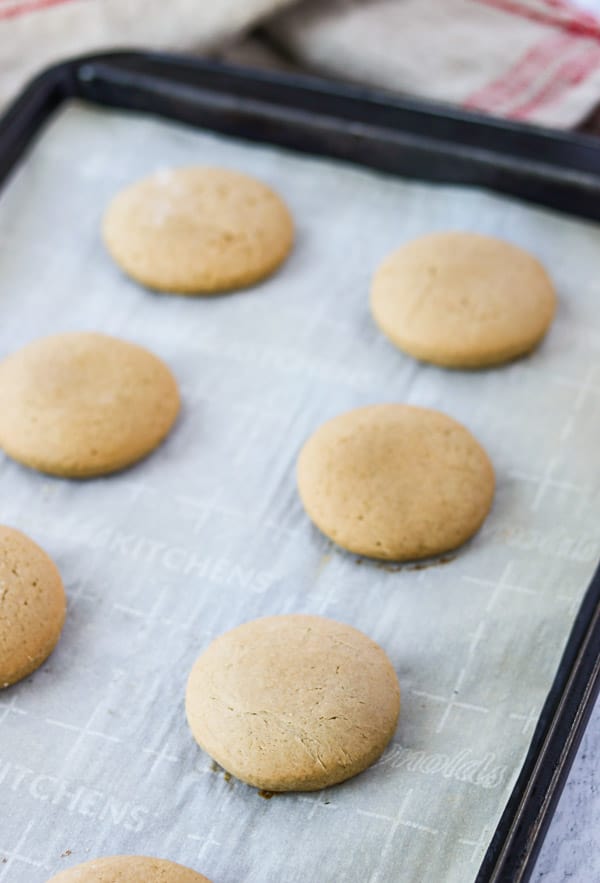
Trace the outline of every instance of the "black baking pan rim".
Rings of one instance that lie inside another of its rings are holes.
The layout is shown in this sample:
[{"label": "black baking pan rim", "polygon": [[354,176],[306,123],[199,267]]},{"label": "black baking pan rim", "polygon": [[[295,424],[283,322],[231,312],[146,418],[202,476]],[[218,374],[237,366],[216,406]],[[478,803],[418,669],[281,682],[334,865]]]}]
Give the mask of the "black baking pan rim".
[{"label": "black baking pan rim", "polygon": [[[315,154],[324,155],[423,180],[479,186],[585,218],[600,219],[600,143],[591,137],[499,120],[460,110],[305,76],[251,70],[190,57],[125,51],[75,58],[52,67],[34,79],[0,119],[0,184],[8,175],[47,118],[65,101],[78,98],[93,104],[150,113],[189,124]],[[474,883],[525,883],[528,879],[600,688],[600,567],[586,592],[539,719],[527,755]]]}]

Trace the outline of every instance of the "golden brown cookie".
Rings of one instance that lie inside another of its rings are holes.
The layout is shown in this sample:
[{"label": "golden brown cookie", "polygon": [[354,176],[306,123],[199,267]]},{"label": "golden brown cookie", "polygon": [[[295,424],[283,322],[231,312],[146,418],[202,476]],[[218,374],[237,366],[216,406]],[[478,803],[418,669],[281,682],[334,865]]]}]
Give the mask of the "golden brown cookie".
[{"label": "golden brown cookie", "polygon": [[208,879],[201,874],[174,862],[142,856],[125,855],[101,858],[92,860],[63,871],[52,877],[47,883],[211,883]]},{"label": "golden brown cookie", "polygon": [[466,232],[447,232],[423,236],[401,247],[384,261],[374,277],[371,292],[371,309],[376,323],[397,347],[418,359],[444,366],[458,368],[478,368],[503,363],[530,352],[546,334],[556,311],[556,296],[553,284],[541,264],[526,251],[499,239]]},{"label": "golden brown cookie", "polygon": [[0,689],[15,683],[33,672],[49,657],[59,640],[66,613],[66,598],[60,574],[54,563],[46,553],[26,535],[17,530],[0,525]]},{"label": "golden brown cookie", "polygon": [[179,408],[179,395],[176,381],[167,366],[157,357],[142,347],[103,334],[82,332],[73,332],[47,337],[34,341],[0,363],[0,447],[11,457],[28,466],[44,472],[67,477],[91,477],[119,470],[143,458],[163,440],[175,421]]},{"label": "golden brown cookie", "polygon": [[382,648],[361,632],[349,626],[319,616],[284,615],[258,619],[239,626],[217,638],[197,660],[188,679],[186,698],[187,719],[197,743],[226,770],[246,783],[268,791],[317,790],[352,777],[370,766],[382,753],[394,733],[399,712],[399,685],[392,665]]},{"label": "golden brown cookie", "polygon": [[263,183],[248,175],[225,169],[205,167],[189,167],[157,172],[122,191],[112,201],[104,217],[103,236],[106,247],[115,261],[128,275],[149,288],[188,294],[209,294],[247,286],[271,274],[287,256],[293,244],[293,224],[289,211],[278,195]]},{"label": "golden brown cookie", "polygon": [[319,529],[336,543],[349,551],[375,558],[399,561],[430,557],[458,547],[477,531],[491,507],[495,482],[493,468],[484,450],[466,428],[451,418],[435,410],[396,404],[384,404],[360,408],[340,415],[322,425],[308,440],[300,453],[297,469],[298,490],[306,512]]}]

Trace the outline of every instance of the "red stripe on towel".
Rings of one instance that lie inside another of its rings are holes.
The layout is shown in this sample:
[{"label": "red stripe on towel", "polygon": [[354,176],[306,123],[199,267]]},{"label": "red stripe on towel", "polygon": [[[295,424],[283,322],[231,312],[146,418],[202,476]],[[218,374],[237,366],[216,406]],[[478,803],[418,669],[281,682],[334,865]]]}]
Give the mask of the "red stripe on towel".
[{"label": "red stripe on towel", "polygon": [[0,20],[15,18],[27,14],[43,10],[49,7],[55,6],[69,2],[73,2],[73,0],[26,0],[26,2],[14,2],[5,7],[0,7]]},{"label": "red stripe on towel", "polygon": [[470,95],[464,103],[465,107],[491,112],[500,110],[505,103],[518,98],[547,71],[550,64],[577,44],[578,40],[572,35],[561,32],[545,38],[531,48],[507,70],[494,80]]}]

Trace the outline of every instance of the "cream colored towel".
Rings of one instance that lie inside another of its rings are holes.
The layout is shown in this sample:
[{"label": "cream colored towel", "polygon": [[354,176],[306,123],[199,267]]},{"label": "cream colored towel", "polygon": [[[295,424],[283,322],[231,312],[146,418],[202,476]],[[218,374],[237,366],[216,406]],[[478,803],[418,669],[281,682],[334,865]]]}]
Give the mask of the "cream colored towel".
[{"label": "cream colored towel", "polygon": [[0,106],[16,93],[34,74],[51,64],[77,54],[121,48],[140,48],[179,51],[208,52],[233,40],[268,14],[284,6],[290,0],[0,0]]},{"label": "cream colored towel", "polygon": [[[268,28],[272,38],[301,65],[322,73],[399,92],[453,103],[507,117],[553,126],[570,127],[584,119],[600,101],[600,21],[596,16],[562,0],[355,0],[308,0],[275,18]],[[588,8],[600,8],[600,3],[588,1]]]},{"label": "cream colored towel", "polygon": [[[600,18],[563,0],[302,0],[288,10],[289,0],[53,0],[0,0],[0,105],[13,95],[31,76],[49,64],[75,54],[115,48],[132,47],[208,53],[236,43],[253,26],[264,22],[270,39],[297,67],[402,93],[430,98],[517,119],[561,127],[574,126],[590,113],[600,100]],[[234,57],[259,64],[276,65],[275,56],[255,42],[253,48],[234,49]],[[584,0],[590,8],[600,8],[600,0]]]}]

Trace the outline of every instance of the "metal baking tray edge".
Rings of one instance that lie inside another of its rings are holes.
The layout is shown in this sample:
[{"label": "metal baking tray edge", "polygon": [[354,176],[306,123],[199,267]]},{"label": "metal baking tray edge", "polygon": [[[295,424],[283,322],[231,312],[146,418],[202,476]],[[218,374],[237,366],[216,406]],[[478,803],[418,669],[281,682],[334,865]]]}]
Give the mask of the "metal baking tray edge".
[{"label": "metal baking tray edge", "polygon": [[[68,60],[45,71],[31,82],[0,119],[0,185],[7,177],[48,117],[65,101],[72,99],[134,111],[143,111],[188,124],[252,140],[278,144],[300,151],[333,157],[393,173],[424,180],[484,187],[580,217],[600,220],[600,141],[585,135],[565,133],[490,118],[441,105],[403,99],[378,91],[342,85],[311,77],[251,70],[188,57],[126,50]],[[598,567],[584,597],[533,736],[529,751],[474,883],[523,883],[527,882],[600,688],[600,571]]]}]

